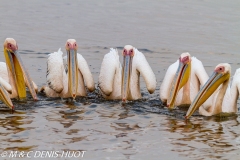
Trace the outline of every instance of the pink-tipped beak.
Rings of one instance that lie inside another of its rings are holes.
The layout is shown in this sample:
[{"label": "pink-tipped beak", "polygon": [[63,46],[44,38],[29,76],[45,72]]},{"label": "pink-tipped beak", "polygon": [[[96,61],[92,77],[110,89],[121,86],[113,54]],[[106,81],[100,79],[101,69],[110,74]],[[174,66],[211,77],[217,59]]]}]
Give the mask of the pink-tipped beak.
[{"label": "pink-tipped beak", "polygon": [[14,106],[12,106],[12,115],[14,112]]}]

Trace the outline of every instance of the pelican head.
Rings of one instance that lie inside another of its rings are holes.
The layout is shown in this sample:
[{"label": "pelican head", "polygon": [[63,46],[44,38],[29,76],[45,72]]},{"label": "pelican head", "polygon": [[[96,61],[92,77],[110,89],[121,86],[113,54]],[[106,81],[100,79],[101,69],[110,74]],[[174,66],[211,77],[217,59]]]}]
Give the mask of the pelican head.
[{"label": "pelican head", "polygon": [[189,53],[187,51],[186,53],[182,53],[179,59],[179,65],[176,73],[174,77],[173,81],[171,85],[171,90],[170,90],[167,102],[167,105],[169,109],[173,109],[174,107],[175,102],[178,91],[186,84],[190,76],[191,72],[191,57]]},{"label": "pelican head", "polygon": [[74,99],[76,98],[78,86],[78,69],[77,52],[78,46],[75,39],[68,39],[65,46],[67,52],[67,56],[68,72],[68,90],[70,94],[73,98]]},{"label": "pelican head", "polygon": [[12,38],[6,38],[5,42],[4,43],[4,53],[9,72],[11,72],[13,76],[14,85],[17,90],[18,96],[19,99],[21,100],[26,98],[26,89],[25,82],[28,87],[30,92],[35,100],[37,100],[36,92],[33,85],[32,80],[31,80],[27,71],[24,66],[20,56],[18,52],[18,46],[16,41]]},{"label": "pelican head", "polygon": [[132,60],[135,53],[134,52],[134,47],[130,45],[126,45],[124,48],[122,53],[123,57],[123,62],[122,79],[121,91],[122,93],[122,101],[125,102],[130,95],[131,97],[130,88],[130,81],[132,69]]},{"label": "pelican head", "polygon": [[189,108],[185,118],[187,119],[203,104],[216,90],[220,85],[228,81],[229,81],[231,73],[231,67],[229,64],[225,63],[221,63],[215,67],[215,69],[213,73],[205,84],[201,88],[194,100]]}]

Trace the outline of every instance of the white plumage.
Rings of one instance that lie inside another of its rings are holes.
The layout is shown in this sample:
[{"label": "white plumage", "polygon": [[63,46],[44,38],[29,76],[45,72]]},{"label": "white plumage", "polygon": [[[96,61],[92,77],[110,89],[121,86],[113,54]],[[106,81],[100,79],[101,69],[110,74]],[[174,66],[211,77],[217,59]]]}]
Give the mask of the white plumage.
[{"label": "white plumage", "polygon": [[[62,58],[63,53],[60,48],[57,52],[51,53],[49,55],[47,62],[47,86],[42,89],[48,97],[60,97],[64,98],[71,97],[71,96],[68,91],[68,75],[67,69],[65,70],[64,62],[63,57]],[[77,96],[86,96],[86,92],[85,85],[90,92],[94,91],[95,87],[93,78],[87,63],[86,61],[81,54],[77,53],[78,71],[78,85]]]},{"label": "white plumage", "polygon": [[[119,57],[117,49],[115,49],[111,48],[109,53],[106,54],[103,59],[100,71],[99,80],[99,86],[101,90],[104,97],[104,98],[109,99],[121,99],[122,97],[121,89],[122,85],[122,66],[119,60]],[[134,100],[139,99],[141,98],[140,85],[139,76],[142,75],[146,83],[147,88],[149,92],[149,93],[153,93],[155,91],[156,85],[156,80],[155,76],[144,55],[135,48],[133,48],[134,50],[134,55],[132,59],[131,73],[130,80],[129,88],[131,95],[128,99],[129,100]],[[131,45],[130,48],[132,47]]]},{"label": "white plumage", "polygon": [[[0,62],[0,83],[9,94],[10,98],[16,98],[18,95],[16,87],[12,84],[14,83],[13,76],[12,74],[8,74],[7,66],[5,62]],[[38,88],[36,84],[32,81],[33,86],[35,91],[37,92]],[[25,79],[25,83],[27,87],[26,81]]]},{"label": "white plumage", "polygon": [[103,60],[102,63],[99,76],[99,86],[102,92],[104,97],[107,99],[121,99],[121,83],[122,77],[121,79],[122,72],[122,68],[121,64],[119,60],[119,57],[117,49],[115,49],[111,48],[109,53],[108,53],[105,55]]},{"label": "white plumage", "polygon": [[7,67],[5,62],[0,62],[0,74],[1,72],[0,76],[1,74],[0,79],[0,84],[10,93],[12,93],[12,88],[9,82]]},{"label": "white plumage", "polygon": [[[237,104],[237,100],[239,96],[240,90],[240,69],[237,69],[233,78],[231,85],[230,84],[230,79],[229,79],[224,83],[218,87],[218,88],[211,97],[212,97],[212,103],[208,105],[200,106],[199,111],[200,114],[206,116],[210,116],[215,115],[221,113],[235,113],[238,111]],[[230,67],[229,73],[231,73],[231,69]],[[229,65],[230,66],[228,63],[225,67]]]},{"label": "white plumage", "polygon": [[[178,92],[176,97],[175,106],[186,105],[192,104],[191,103],[197,94],[201,86],[208,80],[208,76],[201,61],[194,57],[191,57],[191,73],[189,78],[187,82]],[[169,95],[170,90],[173,80],[178,68],[179,64],[179,60],[176,61],[176,62],[169,66],[168,70],[167,71],[160,87],[160,98],[163,103],[166,103]]]}]

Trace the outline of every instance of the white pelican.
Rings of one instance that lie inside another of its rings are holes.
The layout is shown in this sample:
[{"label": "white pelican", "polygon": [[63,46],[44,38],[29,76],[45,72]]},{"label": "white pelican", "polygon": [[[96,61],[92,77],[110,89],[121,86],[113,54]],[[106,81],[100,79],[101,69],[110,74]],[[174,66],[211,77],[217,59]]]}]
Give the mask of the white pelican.
[{"label": "white pelican", "polygon": [[65,58],[62,57],[62,52],[60,48],[57,53],[56,52],[49,54],[49,56],[47,60],[47,86],[43,86],[40,92],[44,92],[48,97],[60,97],[65,98],[72,97],[74,100],[76,96],[86,96],[86,93],[85,84],[89,91],[94,91],[95,87],[94,81],[91,73],[87,63],[86,61],[81,54],[77,53],[78,46],[75,39],[68,39],[65,46],[67,53],[67,67],[64,63]]},{"label": "white pelican", "polygon": [[186,53],[182,53],[180,57],[176,62],[169,66],[160,88],[160,98],[163,103],[167,103],[168,108],[172,110],[175,106],[186,105],[190,105],[198,91],[199,91],[201,85],[202,85],[207,81],[208,77],[208,76],[203,66],[201,61],[194,57],[191,57],[189,53],[187,51]]},{"label": "white pelican", "polygon": [[[198,93],[190,107],[186,115],[186,119],[187,119],[193,114],[195,110],[199,108],[199,113],[202,115],[206,116],[210,116],[215,115],[221,113],[235,113],[238,111],[237,108],[237,100],[239,96],[240,86],[240,69],[237,69],[232,81],[231,88],[229,84],[230,80],[231,71],[231,67],[228,63],[223,63],[216,66],[214,72]],[[211,96],[212,98],[212,103],[209,105],[200,106]]]},{"label": "white pelican", "polygon": [[123,57],[123,68],[119,60],[119,57],[117,49],[110,49],[110,52],[105,55],[101,66],[99,78],[99,86],[104,98],[109,99],[121,99],[125,102],[127,100],[135,100],[141,98],[139,76],[142,75],[145,81],[148,90],[150,94],[154,92],[156,87],[156,80],[155,76],[144,55],[131,45],[126,45],[124,48],[122,53]]},{"label": "white pelican", "polygon": [[[26,99],[26,85],[35,101],[36,99],[37,101],[37,96],[36,94],[37,90],[37,86],[31,79],[26,69],[25,68],[18,52],[18,46],[16,42],[13,38],[7,38],[4,43],[4,53],[6,61],[6,63],[2,62],[0,62],[0,83],[9,94],[10,98],[17,98],[21,100]],[[7,104],[9,106],[13,104],[8,100],[10,99],[5,96],[1,96],[1,100]]]}]

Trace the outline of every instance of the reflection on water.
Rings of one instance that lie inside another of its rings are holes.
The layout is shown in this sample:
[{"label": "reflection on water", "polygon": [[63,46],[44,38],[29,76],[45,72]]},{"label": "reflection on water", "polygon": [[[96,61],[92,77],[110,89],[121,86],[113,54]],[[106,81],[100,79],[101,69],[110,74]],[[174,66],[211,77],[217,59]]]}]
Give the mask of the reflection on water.
[{"label": "reflection on water", "polygon": [[[178,132],[183,137],[175,139],[175,137],[172,142],[175,146],[179,146],[172,150],[174,151],[181,152],[181,155],[183,155],[193,159],[203,159],[203,157],[207,157],[212,159],[216,158],[217,159],[221,158],[222,159],[232,159],[236,158],[235,152],[237,154],[239,148],[239,144],[236,144],[236,142],[239,138],[239,133],[231,129],[238,127],[239,123],[237,120],[236,116],[228,121],[223,121],[223,123],[212,123],[208,121],[194,121],[195,124],[191,123],[186,125],[182,124],[182,123],[172,119],[170,124],[171,126],[170,132]],[[216,122],[220,121],[218,119]]]},{"label": "reflection on water", "polygon": [[[0,121],[1,137],[2,144],[0,149],[5,150],[16,150],[20,151],[41,150],[86,150],[86,157],[90,158],[113,156],[117,159],[136,159],[150,156],[150,151],[152,155],[168,158],[177,158],[180,154],[180,159],[200,159],[211,158],[234,159],[238,153],[240,144],[239,136],[239,127],[238,116],[224,117],[218,116],[210,117],[194,116],[186,122],[183,118],[186,109],[173,111],[169,112],[158,100],[140,100],[122,105],[121,101],[107,101],[102,99],[84,98],[79,98],[74,102],[68,102],[59,98],[55,99],[51,101],[39,95],[41,101],[34,103],[33,106],[23,105],[31,109],[22,110],[16,110],[12,115],[8,110],[3,108]],[[21,103],[15,102],[17,108]]]},{"label": "reflection on water", "polygon": [[[237,159],[240,155],[239,116],[224,117],[224,115],[207,118],[195,113],[188,122],[184,118],[187,108],[179,108],[173,111],[168,111],[159,100],[159,87],[168,66],[176,61],[181,53],[187,51],[202,61],[208,74],[212,73],[213,68],[219,63],[226,62],[231,64],[233,73],[240,67],[239,56],[239,50],[240,35],[239,31],[240,21],[239,1],[235,0],[231,1],[217,0],[210,1],[206,0],[199,1],[185,0],[180,2],[163,0],[150,3],[144,0],[136,1],[87,1],[69,2],[54,0],[48,2],[38,1],[31,2],[22,0],[1,3],[0,43],[8,37],[16,38],[22,59],[32,78],[40,88],[46,83],[46,63],[47,55],[61,47],[63,49],[67,38],[75,38],[79,46],[78,52],[87,60],[96,82],[98,78],[100,65],[104,55],[108,52],[110,47],[117,47],[120,54],[124,45],[131,44],[144,53],[156,76],[158,84],[154,94],[149,95],[142,77],[140,81],[143,100],[123,104],[119,101],[107,101],[102,99],[97,90],[84,98],[78,98],[74,103],[58,98],[47,98],[38,93],[39,101],[35,102],[29,97],[27,102],[19,102],[14,100],[16,111],[12,114],[7,107],[0,103],[0,152],[6,150],[31,151],[35,150],[62,151],[86,151],[84,158],[89,159],[202,159]],[[0,60],[4,62],[3,47],[0,44]]]}]

